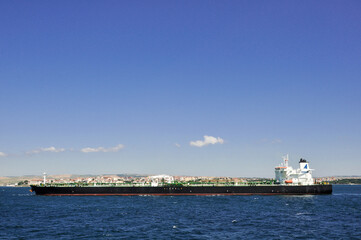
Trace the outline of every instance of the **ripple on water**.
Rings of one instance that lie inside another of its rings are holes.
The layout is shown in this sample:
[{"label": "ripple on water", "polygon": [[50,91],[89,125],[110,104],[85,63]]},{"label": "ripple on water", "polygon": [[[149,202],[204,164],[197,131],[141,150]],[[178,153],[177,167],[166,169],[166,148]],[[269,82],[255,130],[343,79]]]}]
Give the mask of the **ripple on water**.
[{"label": "ripple on water", "polygon": [[157,197],[151,196],[133,197],[51,197],[35,196],[26,189],[22,188],[0,188],[0,239],[116,239],[123,238],[152,239],[257,239],[269,238],[276,239],[312,238],[317,239],[321,236],[325,239],[360,238],[361,224],[361,187],[351,187],[334,186],[334,195],[314,196],[193,196]]}]

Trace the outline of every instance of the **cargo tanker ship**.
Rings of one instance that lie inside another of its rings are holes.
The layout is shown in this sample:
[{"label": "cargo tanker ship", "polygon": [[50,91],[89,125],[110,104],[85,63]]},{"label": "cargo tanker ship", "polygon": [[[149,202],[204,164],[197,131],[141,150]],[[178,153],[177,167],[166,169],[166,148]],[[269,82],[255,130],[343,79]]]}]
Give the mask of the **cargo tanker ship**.
[{"label": "cargo tanker ship", "polygon": [[43,184],[35,185],[31,185],[31,191],[36,193],[36,195],[76,195],[100,196],[105,195],[121,195],[125,196],[140,195],[169,195],[173,196],[178,195],[283,195],[332,194],[332,185],[326,184],[316,184],[312,176],[312,170],[309,166],[309,162],[300,158],[298,170],[288,166],[288,155],[282,164],[275,168],[275,180],[267,184],[243,183],[244,184],[237,183],[231,184],[227,183],[207,184],[194,184],[178,182],[174,181],[173,177],[165,175],[151,177],[152,181],[148,184],[138,185],[131,184],[99,185],[83,185],[75,186],[70,184],[66,185],[59,185],[46,183],[45,175]]}]

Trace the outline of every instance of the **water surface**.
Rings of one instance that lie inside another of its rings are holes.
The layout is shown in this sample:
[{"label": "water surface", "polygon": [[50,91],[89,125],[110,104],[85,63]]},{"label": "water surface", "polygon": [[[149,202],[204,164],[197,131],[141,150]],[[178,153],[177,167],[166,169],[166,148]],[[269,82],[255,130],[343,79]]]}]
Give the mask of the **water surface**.
[{"label": "water surface", "polygon": [[353,239],[361,239],[361,185],[347,186],[339,185],[334,187],[333,195],[303,196],[37,196],[29,192],[29,188],[14,188],[4,187],[0,188],[0,239],[150,239]]}]

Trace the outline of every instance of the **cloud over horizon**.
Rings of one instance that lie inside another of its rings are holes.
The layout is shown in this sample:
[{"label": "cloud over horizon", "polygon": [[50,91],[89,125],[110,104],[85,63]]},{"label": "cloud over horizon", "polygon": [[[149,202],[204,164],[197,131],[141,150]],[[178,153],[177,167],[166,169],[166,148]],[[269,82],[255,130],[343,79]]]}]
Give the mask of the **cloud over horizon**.
[{"label": "cloud over horizon", "polygon": [[82,150],[80,151],[86,153],[101,152],[116,152],[124,148],[124,145],[122,144],[118,144],[117,146],[108,148],[101,147],[93,148],[88,147],[80,149]]},{"label": "cloud over horizon", "polygon": [[223,144],[224,142],[224,140],[222,138],[218,137],[208,136],[206,135],[205,134],[203,142],[202,140],[192,141],[190,143],[191,146],[200,147],[206,146],[210,144],[218,144],[216,143]]},{"label": "cloud over horizon", "polygon": [[260,140],[261,143],[265,143],[278,144],[282,143],[282,140],[278,138],[272,139],[271,139],[264,138]]},{"label": "cloud over horizon", "polygon": [[63,152],[66,150],[63,148],[56,148],[53,146],[50,147],[37,149],[26,152],[26,154],[37,154],[43,152],[52,152],[56,153]]},{"label": "cloud over horizon", "polygon": [[0,152],[0,157],[6,157],[8,155],[4,153],[5,152]]}]

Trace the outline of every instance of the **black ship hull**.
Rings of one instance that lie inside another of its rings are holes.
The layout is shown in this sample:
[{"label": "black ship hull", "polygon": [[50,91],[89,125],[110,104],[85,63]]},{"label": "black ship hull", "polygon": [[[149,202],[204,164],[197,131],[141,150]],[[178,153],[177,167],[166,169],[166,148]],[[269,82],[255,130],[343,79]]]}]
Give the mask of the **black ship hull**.
[{"label": "black ship hull", "polygon": [[130,187],[118,186],[77,186],[73,187],[65,186],[67,187],[51,186],[38,186],[32,185],[30,190],[36,193],[36,195],[85,195],[89,196],[106,195],[118,195],[122,196],[143,195],[169,195],[173,196],[178,195],[301,195],[332,194],[332,185],[311,185],[299,186],[281,185],[259,186],[160,186],[154,187],[146,186],[142,187],[136,186],[137,187],[128,186]]}]

